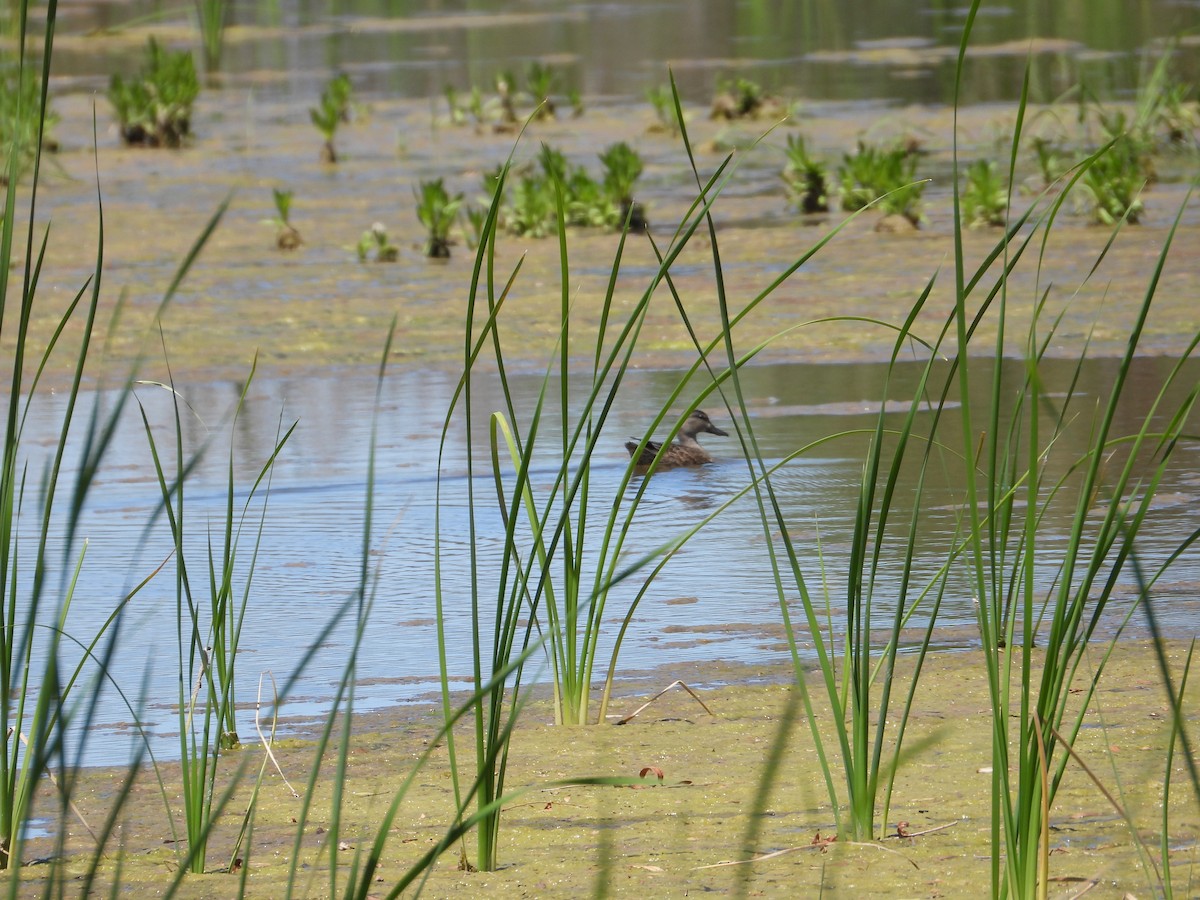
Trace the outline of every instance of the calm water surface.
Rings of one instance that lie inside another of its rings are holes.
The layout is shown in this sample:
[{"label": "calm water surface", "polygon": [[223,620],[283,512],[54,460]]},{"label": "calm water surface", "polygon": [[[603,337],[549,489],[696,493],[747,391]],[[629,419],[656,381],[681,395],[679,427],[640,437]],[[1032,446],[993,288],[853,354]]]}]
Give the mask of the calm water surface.
[{"label": "calm water surface", "polygon": [[[218,542],[232,442],[239,505],[273,447],[280,423],[300,422],[274,470],[238,659],[240,700],[253,703],[261,672],[282,681],[357,586],[362,558],[368,453],[376,387],[371,380],[312,378],[252,384],[248,407],[232,429],[227,422],[239,389],[230,383],[197,388],[186,396],[185,445],[211,444],[185,492],[192,583],[203,588],[209,523]],[[385,706],[426,696],[436,688],[433,545],[438,437],[454,383],[441,373],[402,373],[387,378],[378,417],[378,458],[370,555],[375,603],[358,661],[358,708]],[[721,514],[667,564],[636,615],[617,669],[632,671],[681,663],[719,658],[752,664],[785,661],[778,604],[757,509],[748,499]],[[150,522],[159,497],[140,420],[131,415],[125,422],[87,506],[80,531],[90,544],[67,631],[86,641],[125,593],[170,555],[171,542],[165,521]],[[745,389],[763,456],[775,461],[829,435],[871,428],[882,399],[884,366],[768,365],[745,371]],[[835,623],[843,606],[847,542],[861,474],[862,434],[849,434],[787,462],[774,481],[811,590],[827,585]],[[145,725],[159,736],[177,730],[178,655],[173,570],[170,564],[128,606],[111,675],[134,702],[146,677]],[[627,546],[642,552],[690,526],[746,485],[748,475],[735,438],[708,438],[718,460],[701,469],[668,471],[652,478]],[[454,673],[470,671],[469,590],[465,567],[467,508],[462,422],[456,422],[443,472],[442,533],[448,558],[446,598]],[[652,406],[674,386],[676,373],[634,373],[603,439],[591,482],[595,521],[617,491],[627,464],[622,441],[644,428]],[[1200,444],[1183,446],[1139,549],[1152,565],[1200,525]],[[917,543],[919,582],[943,563],[961,508],[959,463],[947,453],[937,462]],[[348,621],[324,639],[280,712],[311,719],[326,709],[350,653],[354,633]],[[1180,637],[1196,632],[1200,553],[1188,551],[1161,587],[1160,617]],[[976,641],[970,586],[954,576],[938,620],[940,646],[972,646]],[[89,760],[118,761],[128,746],[130,714],[111,689],[105,695]],[[1174,361],[1148,358],[1140,362],[1119,432],[1130,430]],[[163,389],[145,385],[136,391],[164,446],[171,446],[171,399]],[[882,611],[895,595],[896,556],[907,531],[902,499],[895,538],[884,551],[883,579],[875,595]],[[1047,557],[1046,588],[1063,545],[1065,520],[1051,515],[1038,539]],[[502,530],[498,513],[475,543],[484,567],[498,565]],[[1096,400],[1111,382],[1114,363],[1099,361],[1084,367],[1083,393]],[[605,648],[640,583],[635,579],[610,595]],[[61,413],[52,398],[42,398],[30,427],[46,438]],[[917,366],[903,366],[886,399],[899,405],[910,398]],[[482,417],[500,405],[494,386],[482,385],[476,403]],[[261,507],[252,505],[240,554],[248,560]],[[1046,371],[1067,385],[1071,365],[1050,363]],[[531,403],[539,380],[525,377],[516,388]],[[490,477],[475,485],[484,503],[495,502]],[[729,416],[715,401],[707,405],[714,419],[729,428]],[[553,475],[549,465],[534,476],[535,490],[545,488]],[[242,736],[252,734],[252,712],[242,712]],[[1071,437],[1058,450],[1065,461],[1076,454]],[[164,737],[156,752],[170,754],[176,743]],[[245,566],[234,593],[244,591]]]},{"label": "calm water surface", "polygon": [[[420,0],[400,3],[393,0],[284,0],[275,3],[235,2],[222,67],[231,84],[254,84],[266,96],[310,101],[331,70],[349,71],[358,90],[405,97],[440,97],[445,86],[490,88],[497,72],[509,70],[520,76],[531,59],[551,61],[562,75],[561,93],[574,88],[586,95],[641,99],[646,88],[665,82],[669,62],[688,101],[709,100],[718,81],[740,75],[793,97],[852,102],[947,103],[952,99],[954,60],[969,4],[914,0],[779,3],[772,0],[677,0],[595,3],[560,0]],[[1188,33],[1200,23],[1200,4],[1178,0],[1000,0],[982,5],[973,30],[976,49],[966,71],[965,103],[1017,100],[1027,56],[1032,60],[1031,100],[1047,103],[1083,82],[1101,96],[1129,96],[1146,75],[1141,50],[1156,41]],[[168,10],[157,0],[70,4],[60,7],[60,31],[86,33],[152,21],[187,26],[188,4]],[[80,86],[103,88],[111,71],[132,72],[139,60],[125,48],[97,45],[64,46],[57,51],[57,70]],[[1185,43],[1179,50],[1177,76],[1186,83],[1200,76],[1196,43]]]}]

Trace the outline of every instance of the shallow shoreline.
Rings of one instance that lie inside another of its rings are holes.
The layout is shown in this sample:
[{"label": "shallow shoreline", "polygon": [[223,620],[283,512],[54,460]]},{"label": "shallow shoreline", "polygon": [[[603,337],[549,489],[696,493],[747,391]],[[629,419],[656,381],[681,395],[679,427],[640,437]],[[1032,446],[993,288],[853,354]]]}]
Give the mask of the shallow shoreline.
[{"label": "shallow shoreline", "polygon": [[[923,896],[956,896],[988,879],[991,718],[981,651],[931,655],[922,672],[905,742],[915,753],[901,768],[881,845],[828,844],[835,820],[819,776],[809,727],[784,683],[702,689],[698,693],[715,718],[682,690],[669,691],[626,725],[576,728],[547,725],[548,705],[537,700],[523,713],[512,742],[510,789],[533,788],[506,805],[501,828],[501,870],[490,874],[456,870],[457,849],[443,856],[426,888],[432,896],[523,889],[545,896],[580,896],[605,877],[614,895],[683,890],[731,890],[746,877],[754,890],[841,888],[863,896],[894,896],[897,890]],[[1122,801],[1152,847],[1169,709],[1148,642],[1118,644],[1076,749],[1111,788],[1118,777]],[[429,709],[363,715],[351,741],[340,865],[368,847],[380,817],[406,774],[437,737],[438,716]],[[1071,762],[1052,814],[1052,877],[1096,880],[1099,897],[1143,890],[1147,882],[1125,824],[1078,766]],[[380,875],[385,886],[435,842],[450,820],[452,800],[444,745],[436,748],[416,780],[391,832]],[[271,770],[259,796],[250,896],[276,896],[285,879],[299,804]],[[175,853],[157,837],[169,831],[157,785],[142,777],[121,825],[123,883],[159,884]],[[1182,879],[1200,860],[1200,824],[1178,753],[1171,817],[1172,867]],[[121,770],[83,772],[75,800],[87,816],[99,818]],[[329,787],[319,780],[302,850],[319,867],[328,820]],[[309,741],[281,740],[276,752],[285,776],[301,791],[316,747]],[[783,736],[789,745],[758,817],[748,816],[762,785],[764,753]],[[645,767],[656,769],[640,788],[548,784],[558,780],[595,776],[635,777]],[[236,876],[213,874],[185,878],[182,897],[211,895]],[[214,869],[229,852],[232,819],[214,833],[209,852]],[[243,762],[252,780],[262,754],[251,746],[225,760],[226,772]],[[1174,642],[1167,651],[1177,678],[1187,645]],[[461,724],[459,765],[469,765],[469,725]],[[86,861],[87,834],[75,834],[68,845]],[[900,659],[900,686],[908,684],[913,660]],[[242,787],[229,815],[238,819],[247,790]],[[720,866],[765,853],[780,854],[754,863]],[[820,717],[825,706],[816,682],[810,680]],[[101,883],[111,875],[116,858],[101,865]],[[628,697],[620,712],[632,712],[643,700]],[[1194,719],[1185,711],[1193,741],[1200,739]],[[164,766],[169,792],[176,768]],[[745,846],[752,820],[759,837]],[[21,876],[35,881],[38,867],[28,867]],[[330,749],[322,765],[333,766],[336,751]],[[786,677],[786,666],[764,675]]]}]

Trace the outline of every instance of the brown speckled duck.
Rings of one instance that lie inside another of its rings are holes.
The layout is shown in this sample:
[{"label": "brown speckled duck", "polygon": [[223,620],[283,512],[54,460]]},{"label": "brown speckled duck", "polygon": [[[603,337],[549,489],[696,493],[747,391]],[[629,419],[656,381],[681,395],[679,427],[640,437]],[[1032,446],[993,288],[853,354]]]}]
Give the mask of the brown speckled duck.
[{"label": "brown speckled duck", "polygon": [[[680,428],[677,440],[666,448],[659,463],[659,468],[701,465],[710,462],[712,458],[708,452],[701,447],[696,438],[699,433],[708,433],[720,436],[728,436],[726,432],[713,424],[706,413],[697,409],[691,413]],[[648,442],[637,459],[637,465],[643,466],[651,465],[663,444],[657,442]],[[631,440],[624,443],[632,458],[637,451],[639,441]]]}]

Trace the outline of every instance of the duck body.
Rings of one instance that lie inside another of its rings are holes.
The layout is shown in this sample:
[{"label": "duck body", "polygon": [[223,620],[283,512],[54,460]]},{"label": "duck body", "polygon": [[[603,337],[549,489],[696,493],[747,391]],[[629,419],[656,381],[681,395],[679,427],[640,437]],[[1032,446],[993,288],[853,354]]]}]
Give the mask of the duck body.
[{"label": "duck body", "polygon": [[681,427],[676,441],[663,449],[663,444],[659,442],[647,442],[637,457],[639,442],[632,439],[624,444],[638,466],[650,466],[661,451],[662,455],[658,465],[658,469],[674,467],[697,466],[710,462],[713,458],[699,443],[696,436],[702,432],[726,437],[728,433],[714,425],[706,414],[699,409],[690,414]]}]

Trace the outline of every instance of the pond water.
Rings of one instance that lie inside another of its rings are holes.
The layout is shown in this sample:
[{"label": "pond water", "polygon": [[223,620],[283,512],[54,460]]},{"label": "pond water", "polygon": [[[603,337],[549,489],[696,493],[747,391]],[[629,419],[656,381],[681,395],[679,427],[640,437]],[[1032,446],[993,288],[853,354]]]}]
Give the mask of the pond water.
[{"label": "pond water", "polygon": [[[299,423],[274,469],[238,659],[240,702],[253,704],[261,672],[282,681],[357,586],[362,562],[366,477],[377,386],[369,379],[296,378],[252,383],[245,412],[231,429],[227,421],[240,389],[226,382],[186,392],[185,445],[210,444],[185,493],[192,581],[204,598],[208,528],[219,542],[232,442],[238,507],[276,441],[279,424]],[[356,704],[361,709],[424,699],[436,690],[438,665],[434,617],[434,524],[438,437],[454,384],[442,373],[399,372],[386,380],[380,404],[370,563],[374,604],[358,658]],[[862,446],[883,400],[885,366],[765,365],[744,371],[744,390],[765,461],[776,461],[823,437],[848,433],[787,463],[773,480],[811,591],[828,590],[835,623],[843,619],[848,540],[860,482]],[[720,514],[667,564],[638,610],[618,662],[618,672],[663,667],[716,659],[752,665],[787,661],[778,604],[757,507],[747,499]],[[171,539],[164,520],[147,527],[158,500],[143,427],[128,415],[83,514],[79,534],[90,543],[67,631],[89,639],[126,592],[170,555]],[[174,580],[170,564],[128,604],[110,674],[135,704],[145,677],[144,718],[159,754],[173,755],[179,670]],[[639,554],[689,527],[747,484],[748,472],[734,438],[706,437],[717,459],[703,468],[667,471],[652,477],[627,545]],[[622,442],[644,428],[652,406],[676,384],[677,373],[634,372],[605,431],[592,473],[593,527],[618,490],[628,460]],[[1200,443],[1182,446],[1138,549],[1150,569],[1200,524]],[[927,581],[944,559],[961,511],[961,469],[949,453],[935,465],[917,543],[917,584]],[[280,713],[311,720],[326,710],[353,646],[353,623],[347,619],[324,637]],[[465,561],[467,509],[462,421],[454,423],[444,473],[440,526],[448,559]],[[1158,591],[1158,617],[1176,635],[1195,633],[1200,554],[1193,548],[1178,561]],[[469,587],[465,564],[447,566],[445,585],[451,671],[464,677],[470,670]],[[129,746],[131,714],[112,690],[106,690],[86,756],[90,762],[119,761]],[[940,611],[935,645],[948,648],[978,645],[971,587],[955,576]],[[1133,429],[1173,361],[1159,358],[1140,361],[1117,429]],[[142,385],[136,391],[171,466],[172,402],[163,388]],[[902,500],[895,535],[884,549],[877,615],[893,603],[907,521]],[[641,581],[635,577],[610,594],[596,676],[602,678],[617,625]],[[1069,504],[1043,521],[1038,546],[1048,557],[1042,588],[1048,591],[1070,511]],[[1099,359],[1083,367],[1081,409],[1104,396],[1116,363]],[[500,520],[486,515],[475,545],[485,570],[499,565]],[[901,415],[920,367],[900,365],[886,398]],[[62,411],[52,397],[34,406],[34,444],[48,437]],[[494,384],[481,383],[476,402],[481,417],[500,405]],[[1052,361],[1044,372],[1053,388],[1065,389],[1073,368]],[[1058,446],[1059,459],[1072,459],[1088,428],[1080,426]],[[514,385],[528,412],[540,381],[521,376]],[[476,490],[495,507],[484,447]],[[254,503],[239,555],[246,560],[254,550]],[[732,431],[727,411],[707,403],[713,419]],[[545,490],[552,468],[536,470],[534,490]],[[253,713],[242,707],[242,737],[252,735]],[[786,593],[798,622],[795,586]],[[811,643],[800,630],[803,652],[809,657]],[[915,487],[910,474],[899,496]],[[246,566],[234,593],[240,600]]]},{"label": "pond water", "polygon": [[[645,198],[656,223],[677,221],[693,195],[677,141],[647,134],[646,88],[665,82],[669,62],[689,103],[706,107],[719,80],[740,74],[801,103],[805,129],[833,160],[892,112],[892,125],[934,135],[928,222],[913,241],[833,247],[805,270],[806,280],[781,301],[783,319],[906,308],[947,255],[950,141],[943,110],[921,125],[910,104],[947,104],[965,3],[776,3],[718,0],[647,3],[237,3],[222,72],[201,95],[194,145],[176,154],[120,150],[112,133],[94,139],[90,91],[103,91],[111,72],[135,69],[149,27],[181,45],[195,41],[181,9],[137,1],[63,6],[52,83],[65,178],[48,177],[39,208],[56,222],[44,285],[65,297],[77,291],[93,260],[96,167],[105,199],[105,300],[128,288],[127,322],[150,310],[212,208],[233,188],[242,190],[166,321],[166,346],[194,373],[245,371],[251,350],[261,347],[270,376],[252,384],[243,416],[228,425],[240,388],[230,380],[186,379],[183,425],[187,452],[211,443],[186,492],[192,584],[206,584],[205,543],[222,514],[231,442],[240,504],[284,427],[299,422],[273,474],[239,655],[239,700],[252,705],[261,672],[283,681],[360,583],[370,428],[379,415],[370,558],[374,606],[356,665],[358,709],[425,698],[437,686],[432,532],[437,511],[450,554],[465,552],[466,485],[461,422],[455,422],[440,505],[434,496],[440,430],[454,387],[453,362],[469,265],[465,252],[444,268],[427,265],[410,201],[415,179],[448,174],[455,190],[468,190],[510,153],[514,137],[442,127],[444,85],[490,87],[497,71],[545,59],[588,99],[588,115],[541,125],[521,154],[544,139],[589,162],[612,140],[635,140],[647,159]],[[749,664],[786,659],[779,608],[758,509],[747,499],[725,511],[670,561],[636,615],[618,665],[627,672],[721,658]],[[981,11],[966,81],[966,104],[1013,100],[1030,57],[1034,100],[1053,100],[1082,80],[1104,98],[1130,98],[1145,76],[1145,49],[1200,23],[1195,2],[991,3]],[[67,631],[86,641],[128,591],[168,558],[172,543],[161,515],[148,525],[160,498],[140,417],[130,408],[80,522],[89,547]],[[831,434],[870,429],[883,397],[882,365],[770,363],[744,371],[745,392],[764,459],[775,461]],[[847,434],[787,463],[774,481],[811,590],[828,589],[835,616],[846,579],[845,549],[861,476],[862,434]],[[174,754],[179,675],[175,589],[170,565],[128,604],[110,673],[155,736],[156,754]],[[777,152],[750,157],[728,191],[720,222],[731,286],[751,296],[809,243],[781,194]],[[734,438],[708,438],[717,461],[701,469],[664,472],[651,479],[628,545],[644,550],[683,530],[745,486],[749,473]],[[1142,232],[1124,236],[1101,270],[1103,302],[1141,296],[1147,267],[1184,195],[1191,157],[1165,160],[1158,185]],[[625,438],[640,434],[679,376],[666,369],[631,373],[606,430],[590,484],[598,509],[617,494],[626,467]],[[1182,446],[1139,550],[1153,563],[1197,527],[1198,448]],[[319,164],[308,112],[331,71],[349,71],[358,95],[377,107],[344,136],[345,157],[335,170]],[[311,720],[327,710],[353,643],[346,620],[326,634],[280,712]],[[917,545],[924,579],[940,564],[960,506],[961,465],[950,455],[939,461]],[[556,261],[540,267],[533,249],[510,333],[555,334],[555,289]],[[1146,336],[1153,349],[1178,349],[1180,316],[1193,316],[1195,259],[1177,254],[1159,293],[1168,326]],[[122,761],[131,744],[130,711],[111,688],[98,708],[86,762]],[[1189,551],[1162,586],[1161,618],[1183,635],[1196,631],[1197,558]],[[263,224],[275,185],[294,188],[306,245],[295,255],[276,254]],[[956,575],[939,617],[938,647],[969,646],[977,640],[970,587]],[[469,672],[468,586],[461,566],[446,575],[452,671]],[[1076,288],[1105,236],[1075,223],[1070,250],[1047,259],[1045,279]],[[573,236],[573,289],[583,296],[608,273],[613,237]],[[1078,302],[1061,330],[1121,348],[1128,334],[1122,316]],[[351,246],[370,221],[385,217],[403,252],[395,267],[358,266]],[[1173,362],[1168,356],[1140,360],[1123,424],[1131,428]],[[403,345],[378,404],[369,372],[397,309]],[[159,440],[171,446],[173,403],[163,388],[142,384],[136,391]],[[63,413],[58,398],[44,392],[33,406],[28,447],[46,445]],[[791,359],[879,358],[879,349],[841,335]],[[659,325],[647,331],[654,364],[686,363],[690,348]],[[611,596],[600,662],[638,585],[631,583]],[[1082,373],[1082,392],[1102,397],[1115,363],[1097,358]],[[1184,83],[1200,80],[1196,41],[1183,41],[1174,72]],[[992,107],[980,107],[970,138],[977,148],[997,144]],[[917,366],[901,366],[887,400],[909,401]],[[684,259],[674,273],[685,294],[700,295],[698,267]],[[496,561],[499,515],[476,541],[482,560]],[[1050,517],[1039,545],[1052,555],[1061,545],[1065,522]],[[895,542],[885,550],[881,603],[895,584]],[[496,385],[481,384],[477,409],[484,415],[500,404]],[[644,245],[628,269],[640,279],[656,268]],[[1051,360],[1046,371],[1065,390],[1073,364]],[[540,383],[525,375],[515,382],[526,411]],[[1199,213],[1194,202],[1184,214],[1180,245],[1194,234]],[[252,506],[240,558],[252,554],[256,505]],[[966,243],[977,257],[994,238],[971,234]],[[733,431],[716,399],[705,405],[715,421]],[[535,489],[544,488],[554,464],[536,470]],[[250,711],[243,709],[241,736],[252,734]],[[725,126],[696,122],[720,137]]]},{"label": "pond water", "polygon": [[[445,86],[490,88],[497,71],[521,72],[531,58],[552,62],[562,75],[561,90],[577,89],[589,97],[641,98],[645,89],[664,82],[669,62],[688,101],[708,101],[718,81],[739,75],[791,96],[847,102],[949,103],[952,99],[955,56],[969,4],[923,0],[777,3],[772,0],[666,0],[662,2],[579,3],[568,0],[478,0],[399,2],[389,0],[234,2],[221,69],[230,83],[256,85],[265,97],[308,101],[330,70],[347,70],[361,90],[397,97],[440,97]],[[981,7],[974,29],[975,45],[966,74],[965,103],[1017,100],[1026,59],[1032,59],[1031,100],[1048,103],[1082,83],[1104,98],[1130,96],[1146,75],[1140,51],[1152,42],[1190,33],[1200,21],[1198,5],[1170,0],[1083,2],[1024,2],[997,0]],[[187,26],[188,5],[166,10],[158,0],[68,5],[61,8],[62,30],[99,33],[137,26]],[[101,88],[112,70],[131,71],[137,60],[123,48],[95,42],[59,46],[57,71],[82,84]],[[1177,76],[1193,84],[1200,74],[1196,42],[1183,41]]]}]

